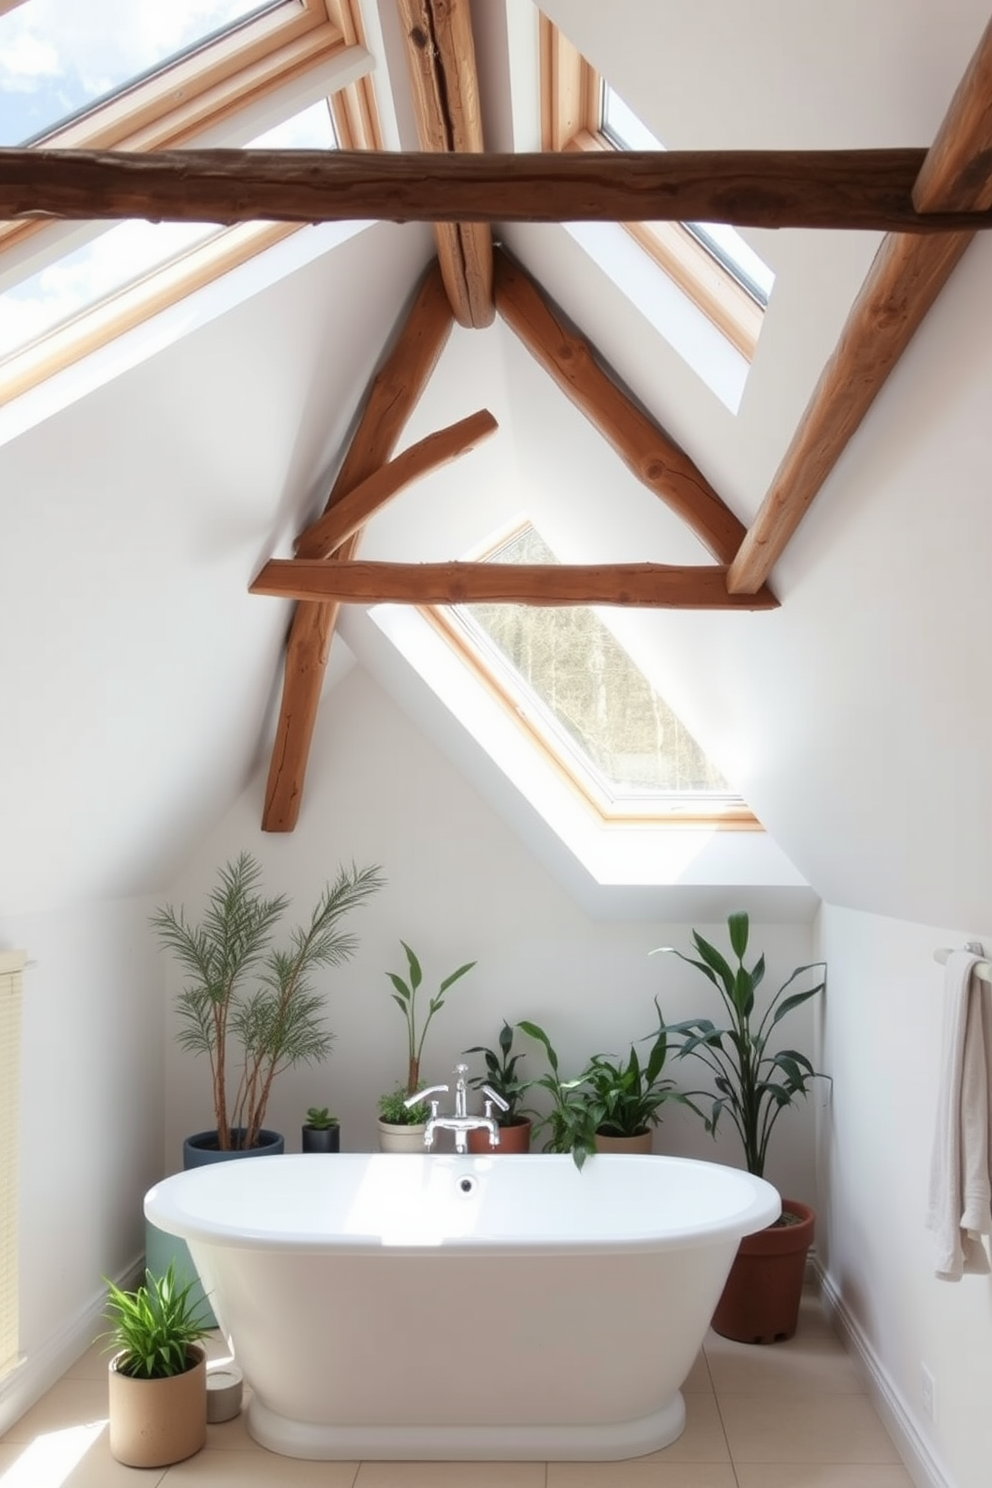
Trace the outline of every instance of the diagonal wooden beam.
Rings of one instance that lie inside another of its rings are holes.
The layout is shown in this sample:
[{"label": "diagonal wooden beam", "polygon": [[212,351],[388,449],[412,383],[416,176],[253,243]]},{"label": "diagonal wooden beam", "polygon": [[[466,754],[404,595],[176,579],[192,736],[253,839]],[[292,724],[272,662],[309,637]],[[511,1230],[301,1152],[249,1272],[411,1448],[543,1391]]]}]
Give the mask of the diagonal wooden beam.
[{"label": "diagonal wooden beam", "polygon": [[[450,332],[453,318],[436,261],[424,277],[394,344],[371,385],[360,420],[327,502],[328,511],[389,459],[408,418],[433,372]],[[288,637],[280,713],[268,776],[262,826],[264,831],[291,832],[297,821],[319,699],[338,611],[337,602],[324,600],[297,606]],[[338,550],[342,559],[352,558],[359,542],[357,533]]]},{"label": "diagonal wooden beam", "polygon": [[717,221],[739,226],[895,231],[927,235],[992,228],[990,211],[918,211],[911,197],[926,152],[916,149],[816,152],[628,152],[527,154],[195,149],[149,153],[0,149],[0,220],[40,217],[94,220],[140,219],[232,223],[254,220],[309,222],[342,220],[501,222],[620,221]]},{"label": "diagonal wooden beam", "polygon": [[[483,153],[484,147],[476,61],[469,0],[396,0],[400,20],[406,39],[406,53],[419,143],[423,151]],[[434,236],[442,274],[456,320],[463,326],[479,328],[491,325],[495,315],[492,281],[492,232],[488,224],[437,221],[434,225]]]},{"label": "diagonal wooden beam", "polygon": [[683,450],[629,398],[597,360],[590,344],[568,327],[534,280],[500,249],[495,254],[496,305],[500,315],[570,400],[579,408],[635,475],[685,521],[719,562],[728,564],[739,549],[745,530]]},{"label": "diagonal wooden beam", "polygon": [[497,421],[488,410],[483,409],[468,417],[431,434],[409,447],[341,498],[301,535],[294,546],[297,558],[314,560],[327,557],[340,545],[359,531],[374,514],[402,490],[432,471],[440,468],[473,449],[497,430]]},{"label": "diagonal wooden beam", "polygon": [[[914,237],[891,233],[883,241],[759,511],[729,571],[728,584],[733,593],[756,592],[764,584],[800,522],[975,234],[968,232],[935,237]],[[991,21],[955,94],[937,136],[924,161],[913,190],[914,205],[919,212],[984,211],[992,204],[992,25]]]},{"label": "diagonal wooden beam", "polygon": [[332,598],[337,602],[371,604],[384,602],[423,605],[478,603],[514,603],[545,606],[598,605],[634,606],[647,608],[770,609],[779,603],[766,587],[756,595],[732,596],[727,591],[725,566],[607,565],[521,565],[453,562],[430,564],[409,564],[329,561],[269,560],[250,587],[250,593],[305,599]]}]

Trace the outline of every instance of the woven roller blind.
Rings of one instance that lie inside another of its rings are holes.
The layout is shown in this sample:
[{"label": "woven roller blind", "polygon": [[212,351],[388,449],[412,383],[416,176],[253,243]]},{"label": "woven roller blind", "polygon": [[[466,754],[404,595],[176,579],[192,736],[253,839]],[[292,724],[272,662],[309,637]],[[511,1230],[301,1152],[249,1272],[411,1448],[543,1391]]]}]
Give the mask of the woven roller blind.
[{"label": "woven roller blind", "polygon": [[19,1296],[18,1291],[18,1150],[22,974],[26,959],[25,952],[0,952],[0,1379],[17,1363],[19,1342],[18,1337]]}]

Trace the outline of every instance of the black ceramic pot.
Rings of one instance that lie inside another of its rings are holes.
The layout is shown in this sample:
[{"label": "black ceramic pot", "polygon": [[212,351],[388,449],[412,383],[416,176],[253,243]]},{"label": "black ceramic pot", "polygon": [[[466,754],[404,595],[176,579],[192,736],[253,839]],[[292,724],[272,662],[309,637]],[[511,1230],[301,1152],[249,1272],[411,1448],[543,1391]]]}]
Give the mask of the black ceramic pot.
[{"label": "black ceramic pot", "polygon": [[340,1126],[336,1123],[328,1127],[322,1128],[304,1125],[301,1130],[301,1152],[306,1153],[338,1153],[340,1149]]}]

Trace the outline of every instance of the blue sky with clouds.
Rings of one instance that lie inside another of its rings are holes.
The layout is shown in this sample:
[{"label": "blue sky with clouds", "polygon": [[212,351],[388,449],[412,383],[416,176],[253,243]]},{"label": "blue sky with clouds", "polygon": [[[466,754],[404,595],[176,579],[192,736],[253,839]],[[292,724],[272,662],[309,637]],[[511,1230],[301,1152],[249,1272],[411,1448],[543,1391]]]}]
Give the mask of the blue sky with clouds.
[{"label": "blue sky with clouds", "polygon": [[28,0],[0,16],[0,145],[16,145],[53,126],[58,121],[247,14],[266,7],[257,0]]}]

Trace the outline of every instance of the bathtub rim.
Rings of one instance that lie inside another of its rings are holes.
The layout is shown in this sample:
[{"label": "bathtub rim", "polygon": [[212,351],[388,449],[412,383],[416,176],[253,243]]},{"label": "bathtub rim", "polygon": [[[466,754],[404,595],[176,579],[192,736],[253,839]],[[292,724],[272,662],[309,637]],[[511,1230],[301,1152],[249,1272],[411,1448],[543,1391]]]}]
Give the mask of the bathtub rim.
[{"label": "bathtub rim", "polygon": [[195,1217],[180,1209],[175,1195],[187,1187],[206,1186],[205,1170],[212,1181],[211,1193],[216,1193],[216,1182],[259,1181],[265,1164],[293,1165],[312,1182],[321,1164],[352,1163],[363,1166],[373,1159],[379,1164],[439,1163],[470,1173],[498,1161],[500,1173],[513,1163],[571,1165],[572,1157],[547,1154],[505,1154],[498,1157],[452,1154],[355,1153],[319,1155],[287,1154],[255,1159],[247,1180],[245,1164],[222,1165],[177,1173],[153,1186],[144,1197],[145,1216],[157,1227],[190,1243],[221,1248],[276,1249],[299,1254],[435,1254],[481,1256],[491,1255],[598,1254],[648,1252],[690,1245],[720,1245],[768,1227],[782,1211],[779,1190],[743,1170],[699,1159],[637,1154],[595,1154],[588,1162],[636,1167],[661,1164],[731,1174],[753,1190],[752,1204],[732,1214],[665,1231],[587,1236],[571,1233],[446,1237],[441,1241],[421,1238],[407,1243],[386,1241],[381,1234],[335,1232],[298,1234],[259,1227],[233,1225]]}]

